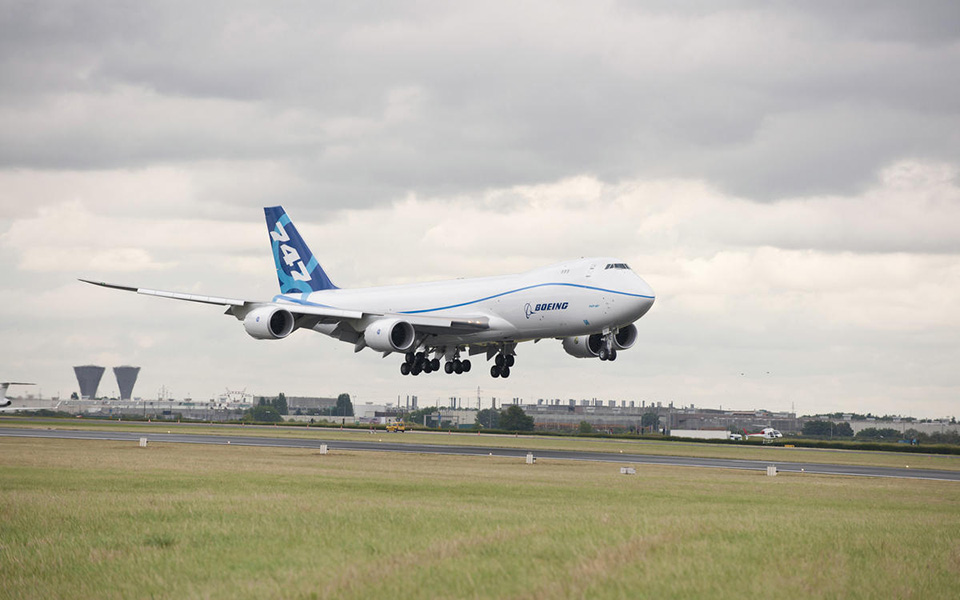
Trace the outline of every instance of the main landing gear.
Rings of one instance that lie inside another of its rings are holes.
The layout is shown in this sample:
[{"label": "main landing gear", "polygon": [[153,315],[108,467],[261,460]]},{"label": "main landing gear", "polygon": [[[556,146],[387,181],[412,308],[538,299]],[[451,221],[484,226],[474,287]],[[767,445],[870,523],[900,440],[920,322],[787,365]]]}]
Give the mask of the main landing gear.
[{"label": "main landing gear", "polygon": [[[435,358],[431,359],[427,357],[427,352],[407,352],[405,360],[400,366],[400,371],[402,375],[409,375],[418,376],[421,372],[428,373],[440,370],[440,362],[439,358]],[[453,359],[446,361],[443,367],[445,373],[450,374],[454,373],[458,374],[469,372],[471,368],[471,364],[469,360],[460,360],[456,354]]]},{"label": "main landing gear", "polygon": [[471,371],[471,363],[469,359],[461,360],[457,357],[452,360],[448,361],[444,364],[444,371],[448,374],[460,374]]},{"label": "main landing gear", "polygon": [[510,368],[514,366],[515,362],[515,355],[511,354],[506,354],[501,352],[496,356],[494,365],[490,369],[491,376],[495,378],[499,377],[504,378],[508,378],[510,375]]}]

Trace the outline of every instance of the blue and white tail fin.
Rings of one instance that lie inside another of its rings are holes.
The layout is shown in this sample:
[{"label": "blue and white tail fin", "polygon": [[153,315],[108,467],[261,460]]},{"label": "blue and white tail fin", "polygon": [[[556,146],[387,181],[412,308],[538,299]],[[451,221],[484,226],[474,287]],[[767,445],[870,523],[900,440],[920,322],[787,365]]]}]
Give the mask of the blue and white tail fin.
[{"label": "blue and white tail fin", "polygon": [[281,206],[264,208],[265,216],[281,292],[285,294],[337,289],[323,270],[314,256]]}]

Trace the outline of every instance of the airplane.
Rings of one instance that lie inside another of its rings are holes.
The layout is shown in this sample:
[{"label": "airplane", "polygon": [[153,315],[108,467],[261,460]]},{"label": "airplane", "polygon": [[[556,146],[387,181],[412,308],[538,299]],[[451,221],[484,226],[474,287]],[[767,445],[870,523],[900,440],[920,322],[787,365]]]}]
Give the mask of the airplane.
[{"label": "airplane", "polygon": [[752,433],[748,433],[744,429],[744,435],[748,438],[760,438],[764,440],[770,440],[783,437],[781,432],[771,427],[765,427],[760,432]]},{"label": "airplane", "polygon": [[32,383],[18,382],[0,382],[0,412],[10,412],[21,411],[40,410],[45,409],[50,407],[13,407],[11,406],[13,399],[6,396],[8,388],[13,385],[36,385]]},{"label": "airplane", "polygon": [[81,279],[85,283],[152,296],[224,306],[226,313],[240,320],[249,336],[262,340],[284,339],[297,329],[312,330],[353,345],[355,353],[367,347],[386,355],[403,353],[400,374],[414,376],[439,370],[442,357],[445,374],[459,374],[471,371],[471,360],[460,355],[486,354],[492,377],[509,378],[516,359],[516,344],[553,337],[562,341],[563,350],[575,357],[614,361],[618,352],[632,347],[639,336],[634,322],[646,314],[656,300],[652,288],[625,263],[615,258],[582,258],[511,275],[342,290],[331,281],[281,206],[263,208],[281,292],[266,302],[155,290]]}]

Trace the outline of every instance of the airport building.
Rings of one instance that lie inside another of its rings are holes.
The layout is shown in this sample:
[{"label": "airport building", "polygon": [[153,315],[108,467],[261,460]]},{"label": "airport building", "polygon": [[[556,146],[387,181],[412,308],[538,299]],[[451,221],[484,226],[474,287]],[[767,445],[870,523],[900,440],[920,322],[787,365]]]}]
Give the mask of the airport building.
[{"label": "airport building", "polygon": [[[523,406],[526,413],[533,417],[537,429],[568,431],[576,430],[582,421],[588,423],[595,429],[605,431],[651,431],[653,426],[643,427],[644,415],[651,414],[656,416],[656,430],[669,433],[670,429],[721,429],[732,428],[753,430],[765,427],[771,427],[786,432],[799,432],[802,428],[802,423],[794,413],[780,413],[763,410],[745,411],[728,411],[713,409],[677,408],[671,403],[665,406],[660,403],[648,403],[644,401],[562,400],[553,399]],[[649,423],[652,417],[646,417]]]},{"label": "airport building", "polygon": [[81,398],[86,399],[95,399],[97,396],[97,390],[103,374],[105,370],[103,366],[87,365],[74,367],[75,374],[79,385]]},{"label": "airport building", "polygon": [[298,410],[304,413],[311,411],[322,410],[332,408],[337,405],[337,398],[286,396],[288,411],[292,415]]}]

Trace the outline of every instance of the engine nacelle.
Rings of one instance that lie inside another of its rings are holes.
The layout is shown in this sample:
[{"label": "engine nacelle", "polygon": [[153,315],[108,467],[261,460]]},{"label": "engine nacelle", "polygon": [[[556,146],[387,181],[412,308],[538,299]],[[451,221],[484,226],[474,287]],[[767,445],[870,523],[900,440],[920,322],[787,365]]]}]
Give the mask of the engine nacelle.
[{"label": "engine nacelle", "polygon": [[564,338],[562,344],[565,351],[570,355],[579,358],[594,358],[598,356],[604,337],[600,334],[593,334],[588,336],[573,336]]},{"label": "engine nacelle", "polygon": [[414,328],[409,322],[394,318],[392,319],[381,319],[370,324],[364,331],[364,340],[367,346],[381,352],[405,352],[413,348],[416,337]]},{"label": "engine nacelle", "polygon": [[293,316],[288,310],[274,306],[265,306],[250,311],[244,318],[244,328],[249,335],[257,339],[281,339],[287,337],[295,327],[295,321]]},{"label": "engine nacelle", "polygon": [[636,325],[632,324],[621,328],[614,336],[614,347],[618,350],[623,350],[631,348],[636,342],[638,335]]}]

